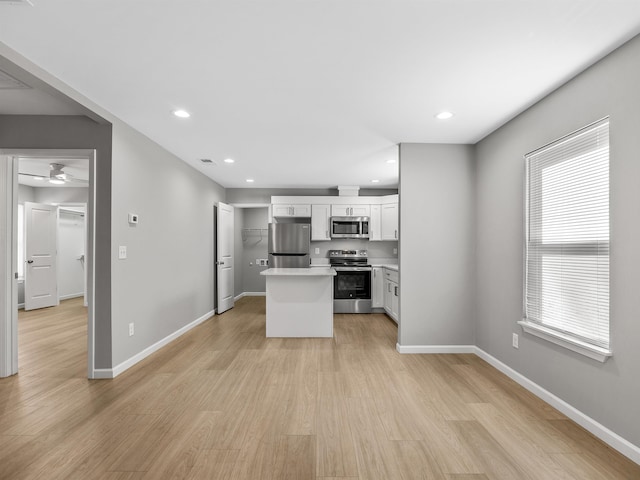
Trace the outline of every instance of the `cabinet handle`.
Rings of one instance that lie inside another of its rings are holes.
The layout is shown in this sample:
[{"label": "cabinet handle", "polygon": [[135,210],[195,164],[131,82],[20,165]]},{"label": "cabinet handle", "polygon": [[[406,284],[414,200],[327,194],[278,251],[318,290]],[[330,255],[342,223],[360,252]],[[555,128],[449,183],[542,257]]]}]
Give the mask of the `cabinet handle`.
[{"label": "cabinet handle", "polygon": [[395,286],[394,289],[394,295],[397,296],[398,296],[398,286]]},{"label": "cabinet handle", "polygon": [[391,290],[391,285],[390,283],[386,284],[388,285],[388,291],[390,294]]},{"label": "cabinet handle", "polygon": [[394,232],[394,236],[397,240],[398,237],[398,233],[396,229]]}]

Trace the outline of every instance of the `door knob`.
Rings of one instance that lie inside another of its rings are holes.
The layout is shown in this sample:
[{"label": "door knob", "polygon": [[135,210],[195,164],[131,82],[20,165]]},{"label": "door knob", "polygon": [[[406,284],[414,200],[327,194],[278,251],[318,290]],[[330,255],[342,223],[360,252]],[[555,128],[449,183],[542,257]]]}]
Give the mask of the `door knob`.
[{"label": "door knob", "polygon": [[27,262],[28,264],[32,264],[33,262],[33,260],[28,260]]}]

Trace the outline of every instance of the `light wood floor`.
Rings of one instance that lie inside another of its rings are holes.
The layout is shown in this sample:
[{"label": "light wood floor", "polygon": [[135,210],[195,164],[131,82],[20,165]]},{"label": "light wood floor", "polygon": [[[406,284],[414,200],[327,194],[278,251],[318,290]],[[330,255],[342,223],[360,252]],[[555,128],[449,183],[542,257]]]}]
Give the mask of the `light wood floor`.
[{"label": "light wood floor", "polygon": [[0,380],[0,479],[91,479],[316,479],[345,478],[401,480],[640,479],[640,467],[616,452],[473,355],[400,355],[395,351],[396,325],[384,315],[336,315],[334,339],[265,339],[264,297],[245,297],[233,309],[202,324],[113,380],[86,381],[86,316],[78,301],[67,302],[57,309],[24,315],[20,322],[20,375]]}]

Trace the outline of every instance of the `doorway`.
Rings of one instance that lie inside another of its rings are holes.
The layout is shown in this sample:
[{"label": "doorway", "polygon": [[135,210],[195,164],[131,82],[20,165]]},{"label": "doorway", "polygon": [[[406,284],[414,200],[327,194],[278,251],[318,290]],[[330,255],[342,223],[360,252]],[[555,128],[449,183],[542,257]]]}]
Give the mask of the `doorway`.
[{"label": "doorway", "polygon": [[[24,223],[27,203],[52,207],[55,213],[56,260],[50,263],[56,270],[54,281],[56,305],[60,300],[73,304],[77,311],[86,312],[85,318],[80,320],[86,328],[78,329],[83,337],[80,341],[86,345],[88,378],[92,378],[94,369],[94,317],[93,312],[94,278],[95,186],[95,152],[91,150],[0,150],[0,156],[5,163],[7,174],[3,185],[7,194],[6,216],[12,226],[10,233],[5,240],[10,247],[10,261],[3,266],[5,277],[10,279],[5,292],[11,307],[5,311],[7,317],[0,320],[0,345],[8,353],[0,358],[0,376],[8,376],[20,372],[18,361],[19,336],[18,315],[19,297],[25,304],[29,281],[29,268],[37,263],[38,257],[29,256]],[[37,309],[38,318],[50,316],[52,321],[62,321],[58,307]],[[18,226],[21,215],[23,222]]]}]

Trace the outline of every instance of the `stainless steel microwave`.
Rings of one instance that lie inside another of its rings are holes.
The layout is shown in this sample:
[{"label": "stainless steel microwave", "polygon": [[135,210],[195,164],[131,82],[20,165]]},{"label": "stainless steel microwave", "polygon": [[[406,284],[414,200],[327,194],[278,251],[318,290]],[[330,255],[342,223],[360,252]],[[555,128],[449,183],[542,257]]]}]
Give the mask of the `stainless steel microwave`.
[{"label": "stainless steel microwave", "polygon": [[339,217],[335,216],[330,218],[330,238],[350,238],[369,239],[369,217]]}]

